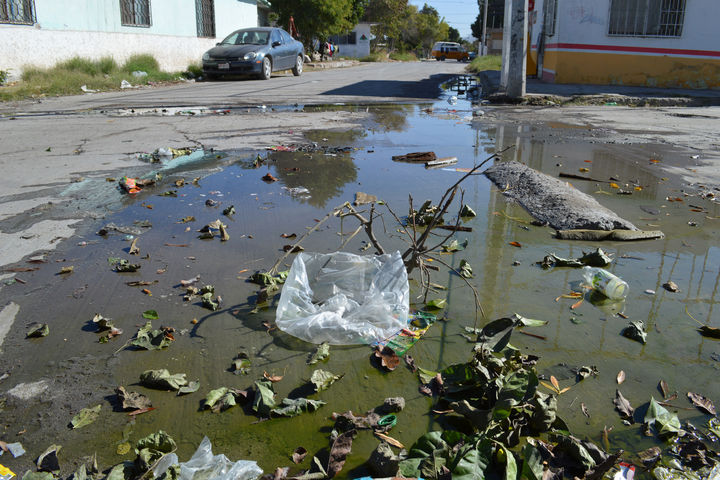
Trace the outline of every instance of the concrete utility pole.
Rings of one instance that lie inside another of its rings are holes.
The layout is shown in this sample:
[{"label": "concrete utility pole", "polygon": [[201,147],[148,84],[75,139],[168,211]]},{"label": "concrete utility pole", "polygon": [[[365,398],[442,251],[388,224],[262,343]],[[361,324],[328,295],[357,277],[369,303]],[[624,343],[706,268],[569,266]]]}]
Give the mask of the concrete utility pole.
[{"label": "concrete utility pole", "polygon": [[486,28],[487,22],[488,4],[489,0],[484,0],[483,24],[482,29],[482,34],[480,55],[486,55],[486,43],[487,37]]},{"label": "concrete utility pole", "polygon": [[526,60],[527,56],[528,0],[506,0],[505,7],[501,80],[501,86],[510,98],[519,98],[524,96],[526,92]]}]

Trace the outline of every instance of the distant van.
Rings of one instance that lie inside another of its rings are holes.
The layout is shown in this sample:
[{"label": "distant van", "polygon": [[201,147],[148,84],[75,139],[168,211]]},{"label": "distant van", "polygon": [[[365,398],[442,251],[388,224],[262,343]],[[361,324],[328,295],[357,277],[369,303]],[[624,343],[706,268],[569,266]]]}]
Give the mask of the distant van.
[{"label": "distant van", "polygon": [[447,59],[454,59],[458,61],[469,61],[469,54],[459,43],[453,42],[436,42],[432,48],[431,55],[438,61],[444,61]]}]

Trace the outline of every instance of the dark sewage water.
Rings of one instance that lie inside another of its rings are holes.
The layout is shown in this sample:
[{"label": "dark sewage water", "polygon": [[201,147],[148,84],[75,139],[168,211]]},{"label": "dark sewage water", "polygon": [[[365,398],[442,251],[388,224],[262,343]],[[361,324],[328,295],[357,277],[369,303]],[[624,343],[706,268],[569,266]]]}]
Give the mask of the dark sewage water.
[{"label": "dark sewage water", "polygon": [[[290,455],[300,445],[311,453],[300,466],[308,468],[314,453],[327,448],[333,412],[365,413],[390,397],[404,397],[407,403],[390,435],[409,447],[422,434],[438,427],[431,399],[418,392],[419,378],[403,365],[388,373],[372,366],[370,346],[332,347],[329,361],[311,367],[305,362],[315,346],[271,328],[276,312],[272,306],[252,314],[256,286],[247,280],[253,272],[270,268],[291,242],[281,234],[302,234],[335,207],[353,199],[357,191],[375,195],[400,215],[407,215],[410,195],[416,208],[425,200],[437,200],[464,172],[497,151],[515,145],[502,155],[503,160],[515,159],[552,176],[564,171],[629,185],[633,195],[619,195],[610,184],[571,180],[573,185],[643,229],[665,231],[664,239],[627,243],[568,242],[554,239],[550,228],[531,225],[532,218],[481,175],[468,177],[462,184],[464,200],[478,215],[462,223],[473,232],[458,232],[454,238],[469,242],[465,250],[439,257],[456,268],[463,258],[472,265],[483,311],[477,326],[513,313],[549,322],[512,338],[513,346],[541,357],[537,370],[571,389],[559,396],[559,413],[577,435],[600,444],[603,427],[614,427],[609,436],[610,448],[636,452],[654,445],[656,440],[644,436],[639,425],[624,426],[613,405],[617,373],[624,369],[627,379],[620,389],[635,407],[661,395],[656,386],[661,379],[679,393],[677,415],[702,426],[710,419],[687,401],[686,392],[693,391],[718,400],[719,341],[699,335],[697,322],[719,327],[720,253],[717,242],[719,208],[666,177],[662,165],[680,161],[689,153],[661,146],[604,144],[568,125],[502,124],[493,119],[492,106],[476,117],[467,99],[448,100],[449,94],[432,104],[334,108],[368,110],[374,120],[367,129],[347,132],[314,131],[307,140],[329,148],[314,151],[204,152],[165,166],[161,183],[134,196],[123,196],[112,183],[99,183],[93,188],[115,197],[119,210],[96,224],[88,235],[71,239],[49,259],[75,265],[75,273],[66,276],[46,275],[46,289],[17,298],[25,318],[44,318],[51,325],[52,335],[23,344],[26,358],[13,374],[16,380],[33,381],[44,375],[57,375],[70,357],[88,365],[88,384],[119,385],[149,395],[156,409],[132,419],[110,408],[111,388],[99,421],[80,430],[62,430],[60,438],[18,437],[32,447],[61,443],[66,460],[94,453],[104,468],[134,457],[134,451],[118,455],[118,445],[163,429],[177,441],[180,460],[186,461],[206,434],[219,454],[256,461],[267,472],[291,464]],[[441,267],[430,280],[448,289],[430,292],[429,299],[447,299],[442,317],[410,351],[417,365],[432,371],[469,360],[473,346],[464,327],[476,326],[472,291],[458,277]],[[275,386],[278,401],[298,390],[318,367],[344,376],[327,390],[311,397],[328,403],[315,412],[263,421],[241,405],[217,414],[201,408],[208,391],[222,386],[246,389],[265,373],[284,376]],[[619,303],[585,301],[571,310],[576,299],[557,298],[578,287],[583,277],[577,268],[542,269],[536,264],[550,253],[572,259],[599,246],[615,259],[607,269],[630,284],[628,297]],[[145,321],[140,313],[153,308],[161,317],[152,324],[174,326],[176,341],[162,351],[118,350]],[[161,367],[201,383],[198,392],[182,396],[138,386],[140,372]],[[332,218],[302,243],[307,252],[335,252],[358,223]],[[180,281],[197,276],[203,284],[212,284],[223,300],[220,311],[204,309],[198,300],[184,302]],[[360,432],[341,476],[357,477],[367,473],[362,466],[378,442],[369,431]],[[387,252],[407,248],[396,222],[383,204],[374,230]],[[139,258],[127,255],[132,237],[114,232],[103,238],[92,233],[107,223],[130,225],[139,220],[151,223],[138,237]],[[392,161],[391,156],[431,150],[439,157],[457,157],[457,164],[438,169]],[[102,345],[89,322],[96,312],[111,318],[125,334]],[[197,230],[218,218],[227,225],[230,240],[199,239]],[[645,321],[649,333],[645,345],[619,335],[630,319]],[[143,266],[137,273],[115,273],[108,263],[108,257],[124,257]],[[230,370],[233,359],[242,351],[252,363],[248,375],[234,375]],[[595,366],[600,374],[576,384],[572,367]],[[424,305],[416,274],[411,276],[411,308],[421,309]],[[345,251],[370,255],[363,233],[349,242]],[[82,399],[56,414],[69,416],[86,406]],[[158,281],[146,287],[129,287],[126,281]],[[680,291],[668,292],[661,285],[672,279]],[[4,426],[8,434],[23,427],[14,423]],[[225,217],[221,211],[232,204],[236,213]],[[267,183],[260,179],[268,173],[279,180]],[[177,196],[160,196],[173,189]],[[333,147],[352,147],[346,153]]]}]

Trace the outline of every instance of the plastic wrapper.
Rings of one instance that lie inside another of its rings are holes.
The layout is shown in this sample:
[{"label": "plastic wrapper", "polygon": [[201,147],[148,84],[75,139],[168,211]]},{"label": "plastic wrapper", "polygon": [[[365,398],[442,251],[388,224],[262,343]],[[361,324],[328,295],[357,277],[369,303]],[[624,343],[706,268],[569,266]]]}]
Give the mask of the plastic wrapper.
[{"label": "plastic wrapper", "polygon": [[211,441],[205,436],[198,448],[191,458],[188,462],[180,463],[181,470],[179,480],[254,480],[261,476],[263,472],[255,461],[241,460],[234,462],[230,460],[223,454],[213,455]]},{"label": "plastic wrapper", "polygon": [[282,331],[309,342],[319,344],[325,342],[336,345],[367,344],[387,338],[406,326],[409,310],[409,287],[406,269],[399,252],[377,256],[362,256],[340,252],[326,254],[302,252],[298,255],[292,265],[282,290],[276,314],[276,325]]}]

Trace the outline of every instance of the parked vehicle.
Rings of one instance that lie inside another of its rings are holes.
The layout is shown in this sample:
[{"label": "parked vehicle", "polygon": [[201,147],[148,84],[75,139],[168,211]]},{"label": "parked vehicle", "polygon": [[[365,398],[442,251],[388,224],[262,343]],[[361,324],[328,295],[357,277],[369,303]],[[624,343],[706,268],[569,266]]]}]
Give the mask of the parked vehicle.
[{"label": "parked vehicle", "polygon": [[458,43],[454,42],[436,42],[433,47],[430,55],[439,61],[444,61],[447,59],[455,59],[458,61],[468,61],[470,60],[468,52]]},{"label": "parked vehicle", "polygon": [[253,75],[265,80],[271,77],[272,72],[287,70],[292,70],[293,75],[297,76],[301,75],[303,69],[304,51],[302,43],[294,39],[282,28],[270,27],[256,27],[237,30],[229,35],[221,42],[204,54],[202,58],[204,76],[209,79],[217,78],[222,75],[232,74],[237,75]]}]

